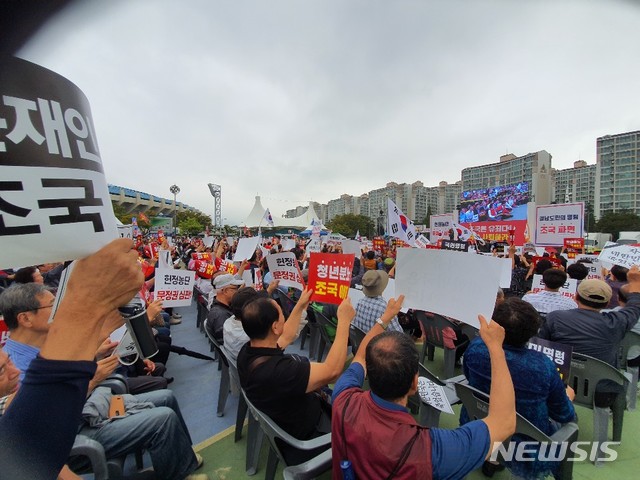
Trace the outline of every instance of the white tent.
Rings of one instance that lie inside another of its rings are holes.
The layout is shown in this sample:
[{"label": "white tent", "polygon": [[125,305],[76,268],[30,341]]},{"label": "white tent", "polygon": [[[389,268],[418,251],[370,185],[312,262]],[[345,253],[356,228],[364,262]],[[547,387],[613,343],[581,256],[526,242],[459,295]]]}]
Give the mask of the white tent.
[{"label": "white tent", "polygon": [[[274,227],[306,228],[314,222],[321,223],[319,217],[310,201],[307,211],[298,217],[292,218],[285,218],[276,216],[272,215]],[[245,226],[250,228],[263,227],[268,227],[267,222],[263,219],[266,209],[266,208],[262,206],[260,196],[256,196],[254,205],[249,215],[245,221]]]}]

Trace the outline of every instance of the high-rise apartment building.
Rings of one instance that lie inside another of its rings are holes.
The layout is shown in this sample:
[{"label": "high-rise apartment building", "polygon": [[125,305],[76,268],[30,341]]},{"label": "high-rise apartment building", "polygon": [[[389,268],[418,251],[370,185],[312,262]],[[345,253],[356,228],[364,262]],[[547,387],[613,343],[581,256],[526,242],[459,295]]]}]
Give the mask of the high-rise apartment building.
[{"label": "high-rise apartment building", "polygon": [[462,191],[484,189],[499,185],[503,186],[515,184],[522,182],[528,182],[531,199],[539,204],[549,204],[552,198],[551,169],[551,154],[543,150],[518,157],[511,154],[501,156],[499,162],[480,166],[466,168],[462,170]]},{"label": "high-rise apartment building", "polygon": [[631,132],[605,136],[597,138],[597,157],[595,195],[595,217],[600,218],[605,212],[617,212],[623,210],[631,210],[636,214],[640,214],[640,131]]},{"label": "high-rise apartment building", "polygon": [[589,165],[583,160],[574,161],[574,168],[558,170],[553,169],[554,185],[554,193],[553,198],[556,203],[562,203],[585,202],[585,208],[591,207],[595,209],[596,164]]}]

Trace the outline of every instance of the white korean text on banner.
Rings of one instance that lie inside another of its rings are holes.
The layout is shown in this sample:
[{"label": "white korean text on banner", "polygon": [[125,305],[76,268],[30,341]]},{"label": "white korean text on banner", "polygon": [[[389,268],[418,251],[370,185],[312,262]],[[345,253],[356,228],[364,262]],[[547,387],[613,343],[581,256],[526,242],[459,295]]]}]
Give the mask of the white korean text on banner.
[{"label": "white korean text on banner", "polygon": [[563,246],[565,237],[583,237],[583,223],[584,203],[579,203],[561,204],[537,206],[536,211],[536,217],[535,244],[539,246]]},{"label": "white korean text on banner", "polygon": [[430,220],[430,242],[435,243],[442,238],[450,239],[449,235],[449,231],[453,226],[453,216],[450,214],[445,214],[441,215],[431,215]]},{"label": "white korean text on banner", "polygon": [[613,242],[607,242],[598,256],[599,260],[602,262],[608,262],[614,265],[618,265],[626,268],[630,268],[634,265],[640,265],[640,247],[637,247],[629,245],[618,244]]},{"label": "white korean text on banner", "polygon": [[416,230],[412,221],[407,217],[403,213],[392,200],[388,199],[388,229],[387,233],[388,235],[402,240],[412,246],[414,245],[416,236]]},{"label": "white korean text on banner", "polygon": [[162,300],[164,307],[172,307],[189,306],[192,300],[195,275],[195,271],[168,269],[156,269],[155,280],[155,300]]},{"label": "white korean text on banner", "polygon": [[68,260],[86,256],[94,252],[118,236],[114,214],[99,152],[89,104],[81,90],[67,79],[51,71],[22,59],[12,57],[1,60],[0,73],[0,268]]},{"label": "white korean text on banner", "polygon": [[534,350],[542,353],[548,357],[555,365],[563,382],[566,384],[569,376],[571,365],[571,358],[573,349],[571,346],[536,337],[532,337],[527,344],[528,349]]},{"label": "white korean text on banner", "polygon": [[274,280],[279,280],[279,286],[288,287],[293,287],[303,291],[304,287],[304,282],[294,253],[290,252],[285,252],[283,253],[267,255],[267,264]]},{"label": "white korean text on banner", "polygon": [[[573,300],[577,289],[577,280],[572,278],[568,278],[564,284],[558,291],[564,296]],[[533,277],[531,293],[538,293],[545,290],[545,286],[542,275],[536,274]]]}]

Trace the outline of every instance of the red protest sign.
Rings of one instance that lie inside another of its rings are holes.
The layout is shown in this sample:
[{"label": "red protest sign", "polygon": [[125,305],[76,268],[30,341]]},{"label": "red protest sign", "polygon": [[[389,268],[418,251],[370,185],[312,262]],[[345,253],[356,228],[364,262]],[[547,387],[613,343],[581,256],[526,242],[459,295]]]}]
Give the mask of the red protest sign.
[{"label": "red protest sign", "polygon": [[308,287],[314,291],[310,301],[316,301],[325,303],[338,304],[348,295],[351,279],[354,260],[354,254],[330,254],[314,253],[310,255],[309,265]]},{"label": "red protest sign", "polygon": [[4,346],[9,337],[9,331],[7,326],[4,320],[0,316],[0,346]]},{"label": "red protest sign", "polygon": [[374,251],[381,252],[386,248],[386,243],[383,237],[374,237],[372,241]]},{"label": "red protest sign", "polygon": [[584,238],[579,237],[577,238],[564,238],[564,245],[568,258],[575,258],[576,254],[583,253],[584,249]]}]

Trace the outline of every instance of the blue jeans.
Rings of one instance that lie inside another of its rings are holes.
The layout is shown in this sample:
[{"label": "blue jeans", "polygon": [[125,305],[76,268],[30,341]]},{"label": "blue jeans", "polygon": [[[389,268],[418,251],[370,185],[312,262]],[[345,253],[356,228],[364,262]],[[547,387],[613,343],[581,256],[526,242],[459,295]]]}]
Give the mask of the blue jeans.
[{"label": "blue jeans", "polygon": [[151,458],[155,473],[158,479],[175,480],[182,479],[194,471],[198,464],[192,448],[192,442],[187,428],[182,416],[176,399],[170,390],[161,390],[142,394],[136,396],[139,400],[153,403],[156,407],[113,421],[99,428],[83,426],[79,433],[87,436],[102,444],[107,458],[119,457],[143,449],[147,451]]}]

